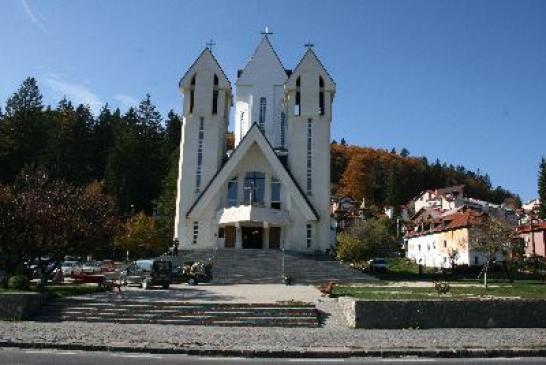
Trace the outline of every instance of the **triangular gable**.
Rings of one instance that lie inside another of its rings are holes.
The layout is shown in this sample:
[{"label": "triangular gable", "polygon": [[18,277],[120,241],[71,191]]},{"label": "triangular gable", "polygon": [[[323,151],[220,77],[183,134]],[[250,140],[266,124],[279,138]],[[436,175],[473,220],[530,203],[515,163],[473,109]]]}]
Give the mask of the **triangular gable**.
[{"label": "triangular gable", "polygon": [[223,89],[231,89],[231,84],[225,73],[217,60],[211,51],[207,46],[196,59],[193,63],[188,69],[181,79],[179,83],[179,88],[182,88],[190,84],[189,76],[201,65],[211,60],[212,65],[219,70],[219,87]]},{"label": "triangular gable", "polygon": [[291,89],[295,88],[296,79],[302,72],[304,67],[316,65],[325,78],[325,89],[331,91],[335,91],[336,86],[335,82],[314,52],[312,48],[308,48],[308,49],[295,68],[289,78],[286,84],[287,88]]},{"label": "triangular gable", "polygon": [[[268,69],[268,73],[276,70],[278,72],[279,82],[284,83],[287,79],[286,71],[281,61],[266,34],[265,35],[242,71],[236,83],[237,84],[248,84],[250,80],[247,78],[251,77],[251,71],[259,72],[263,72],[264,69]],[[270,61],[271,65],[262,65],[258,63]]]},{"label": "triangular gable", "polygon": [[284,165],[280,161],[267,140],[257,125],[258,124],[254,124],[233,152],[228,160],[212,179],[188,211],[185,217],[199,216],[203,208],[210,202],[213,197],[217,195],[228,180],[239,163],[254,143],[258,146],[284,186],[288,188],[292,196],[300,208],[307,220],[318,220],[319,218],[315,210],[305,196],[300,188]]}]

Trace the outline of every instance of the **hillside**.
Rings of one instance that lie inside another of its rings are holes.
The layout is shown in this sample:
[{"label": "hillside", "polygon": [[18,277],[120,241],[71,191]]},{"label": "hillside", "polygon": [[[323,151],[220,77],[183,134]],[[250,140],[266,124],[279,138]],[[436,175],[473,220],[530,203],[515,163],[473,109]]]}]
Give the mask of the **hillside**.
[{"label": "hillside", "polygon": [[399,154],[393,151],[340,144],[333,142],[331,148],[331,163],[332,169],[331,178],[333,194],[338,196],[347,195],[357,200],[365,198],[367,203],[382,206],[390,205],[397,206],[405,204],[423,190],[455,185],[464,184],[467,196],[500,204],[506,201],[516,205],[520,203],[518,197],[500,186],[493,188],[489,176],[478,172],[469,171],[465,167],[448,165],[437,160],[433,164],[429,163],[425,157],[413,157],[405,150]]}]

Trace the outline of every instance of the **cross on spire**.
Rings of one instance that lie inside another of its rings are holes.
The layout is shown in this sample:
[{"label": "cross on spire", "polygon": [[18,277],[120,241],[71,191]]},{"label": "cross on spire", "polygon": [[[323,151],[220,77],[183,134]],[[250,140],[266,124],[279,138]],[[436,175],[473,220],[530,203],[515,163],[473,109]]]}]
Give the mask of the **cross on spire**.
[{"label": "cross on spire", "polygon": [[264,31],[261,32],[262,35],[273,35],[274,33],[269,31],[269,28],[266,26]]},{"label": "cross on spire", "polygon": [[314,46],[314,44],[309,41],[303,45],[305,46],[303,47],[309,48],[313,48]]},{"label": "cross on spire", "polygon": [[216,45],[212,39],[210,39],[210,41],[206,43],[206,47],[209,48],[210,51],[212,51],[212,47]]}]

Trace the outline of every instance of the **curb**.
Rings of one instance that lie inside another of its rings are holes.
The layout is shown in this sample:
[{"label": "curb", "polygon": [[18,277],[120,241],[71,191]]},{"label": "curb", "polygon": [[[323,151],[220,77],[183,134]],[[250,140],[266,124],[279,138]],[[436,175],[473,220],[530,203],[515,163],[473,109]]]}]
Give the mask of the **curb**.
[{"label": "curb", "polygon": [[209,348],[189,348],[142,346],[120,346],[94,345],[74,343],[23,342],[0,341],[0,348],[47,349],[89,351],[165,354],[180,354],[196,356],[221,357],[268,358],[340,358],[363,357],[394,358],[408,357],[412,356],[434,358],[481,358],[510,357],[546,357],[546,347],[528,348],[467,348],[457,349],[441,348],[435,349],[413,348],[365,349],[341,349],[337,350],[307,348],[299,350],[263,350],[241,349]]}]

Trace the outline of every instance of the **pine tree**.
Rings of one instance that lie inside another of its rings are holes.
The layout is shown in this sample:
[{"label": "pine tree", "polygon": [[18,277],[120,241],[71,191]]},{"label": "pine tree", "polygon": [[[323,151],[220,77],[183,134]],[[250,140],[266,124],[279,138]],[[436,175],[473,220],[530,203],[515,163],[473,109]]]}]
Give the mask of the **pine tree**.
[{"label": "pine tree", "polygon": [[179,155],[179,148],[177,148],[171,153],[170,162],[170,168],[168,173],[162,183],[162,190],[158,204],[158,210],[159,218],[157,224],[158,233],[164,247],[167,247],[171,245],[174,234],[174,225],[176,210],[176,202]]},{"label": "pine tree", "polygon": [[42,96],[34,78],[27,78],[16,92],[6,101],[6,115],[0,126],[0,161],[2,168],[0,172],[0,180],[12,181],[23,167],[34,163],[43,165],[47,157],[45,150],[46,149],[49,124],[47,122],[49,115],[48,111],[43,112]]},{"label": "pine tree", "polygon": [[12,117],[19,113],[28,113],[36,111],[40,111],[43,109],[42,96],[39,90],[36,80],[32,77],[29,77],[24,80],[21,86],[17,92],[13,94],[11,98],[9,98],[6,104],[6,114],[11,117]]},{"label": "pine tree", "polygon": [[540,200],[539,215],[541,219],[546,219],[546,161],[544,157],[543,157],[539,166],[538,189],[538,195]]},{"label": "pine tree", "polygon": [[181,135],[181,130],[182,122],[180,117],[172,110],[168,114],[168,118],[166,122],[166,140],[167,156],[169,156],[173,151],[179,147]]}]

